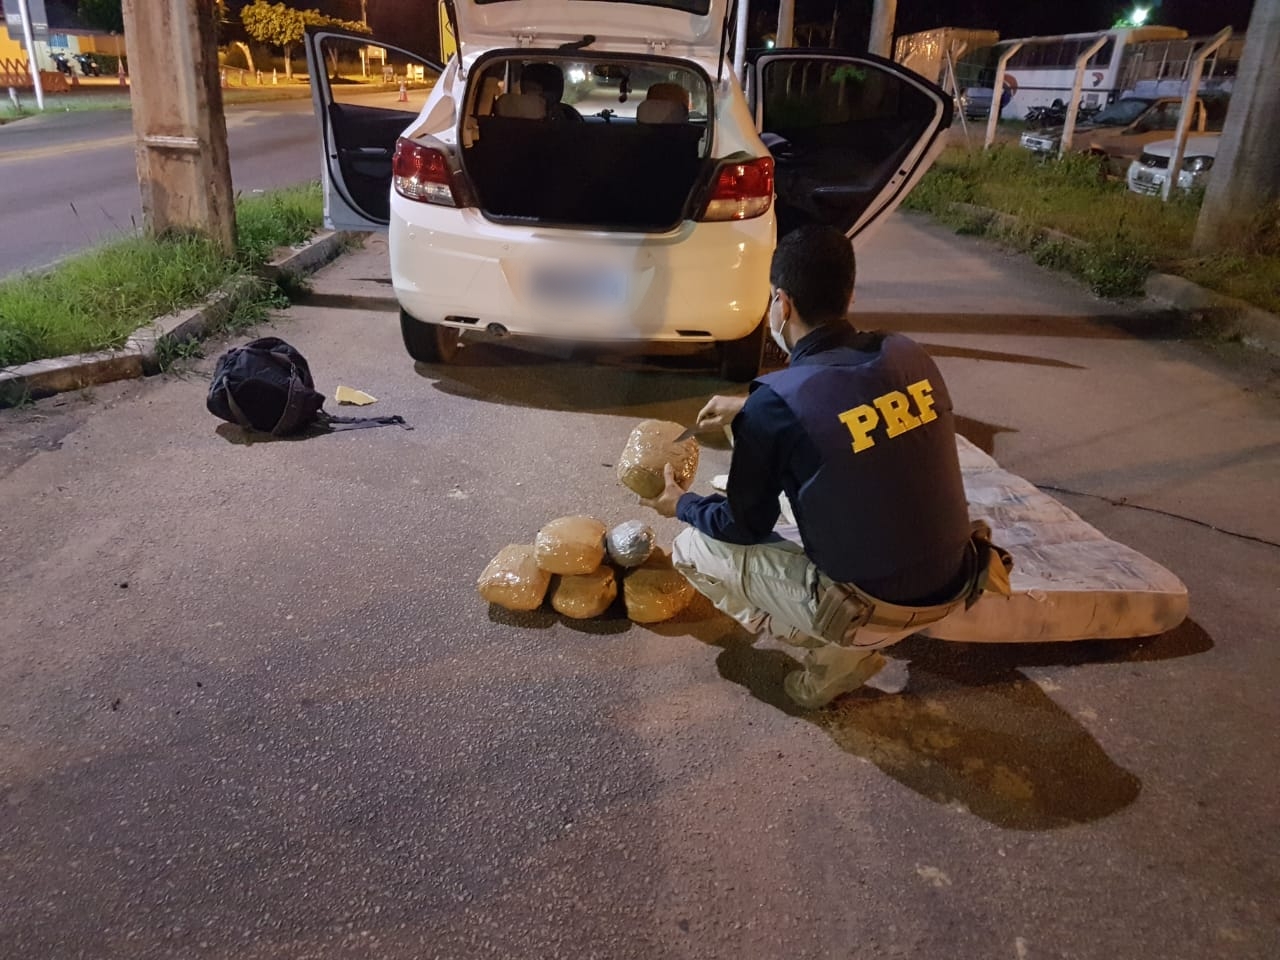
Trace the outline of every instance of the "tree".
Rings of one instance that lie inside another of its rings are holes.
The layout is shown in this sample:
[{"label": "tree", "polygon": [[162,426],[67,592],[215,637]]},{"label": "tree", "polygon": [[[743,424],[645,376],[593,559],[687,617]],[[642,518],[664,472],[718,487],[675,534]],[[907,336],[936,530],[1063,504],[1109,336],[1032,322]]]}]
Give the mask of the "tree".
[{"label": "tree", "polygon": [[122,6],[122,0],[79,0],[78,7],[79,15],[87,25],[93,28],[113,33],[122,33],[124,29]]},{"label": "tree", "polygon": [[1232,249],[1245,249],[1280,234],[1280,163],[1276,158],[1276,145],[1280,140],[1280,0],[1255,0],[1243,53],[1217,155],[1196,228],[1193,247],[1203,253]]},{"label": "tree", "polygon": [[292,78],[292,49],[303,39],[306,26],[320,26],[331,27],[351,32],[367,34],[371,32],[367,26],[359,22],[342,20],[325,16],[314,9],[300,10],[287,6],[281,2],[269,4],[263,0],[256,0],[241,10],[241,19],[249,36],[258,42],[281,48],[284,54],[287,77]]}]

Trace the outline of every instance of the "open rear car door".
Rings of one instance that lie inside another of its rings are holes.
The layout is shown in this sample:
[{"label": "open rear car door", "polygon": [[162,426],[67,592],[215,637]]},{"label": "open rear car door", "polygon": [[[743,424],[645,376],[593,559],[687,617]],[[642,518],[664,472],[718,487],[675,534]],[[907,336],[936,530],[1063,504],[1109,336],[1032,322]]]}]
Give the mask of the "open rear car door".
[{"label": "open rear car door", "polygon": [[944,145],[953,112],[952,100],[944,91],[899,64],[871,55],[843,55],[802,49],[766,52],[754,61],[748,80],[748,96],[761,135],[775,157],[778,235],[810,222],[836,226],[858,243],[893,211],[931,164]]}]

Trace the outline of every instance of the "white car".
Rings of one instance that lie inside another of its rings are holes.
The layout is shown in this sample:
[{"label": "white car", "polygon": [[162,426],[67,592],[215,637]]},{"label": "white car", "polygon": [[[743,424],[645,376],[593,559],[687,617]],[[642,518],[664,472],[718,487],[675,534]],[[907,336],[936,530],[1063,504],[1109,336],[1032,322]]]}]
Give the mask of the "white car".
[{"label": "white car", "polygon": [[[1151,195],[1162,194],[1175,146],[1174,138],[1145,145],[1142,155],[1130,164],[1126,178],[1129,189],[1136,193]],[[1220,137],[1215,134],[1188,137],[1186,142],[1182,166],[1178,176],[1177,187],[1185,191],[1205,186],[1215,159]]]},{"label": "white car", "polygon": [[837,225],[857,243],[893,210],[942,148],[953,110],[949,96],[911,71],[873,56],[839,56],[800,50],[767,52],[750,64],[745,92],[725,55],[731,25],[729,0],[457,0],[449,6],[459,50],[444,67],[373,37],[394,61],[419,64],[439,78],[420,113],[364,105],[328,79],[328,67],[371,40],[320,28],[309,29],[305,48],[323,135],[326,224],[337,229],[389,230],[390,269],[407,351],[418,362],[449,362],[467,330],[588,341],[694,342],[718,345],[723,377],[742,381],[757,375],[765,334],[769,265],[777,234],[809,221]]}]

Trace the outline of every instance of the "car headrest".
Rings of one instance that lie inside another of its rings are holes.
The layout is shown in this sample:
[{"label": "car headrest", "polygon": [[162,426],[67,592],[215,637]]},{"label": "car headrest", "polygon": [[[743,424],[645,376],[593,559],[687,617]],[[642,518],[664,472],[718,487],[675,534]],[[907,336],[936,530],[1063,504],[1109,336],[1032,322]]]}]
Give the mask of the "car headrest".
[{"label": "car headrest", "polygon": [[688,107],[689,94],[681,84],[670,82],[660,82],[651,85],[646,92],[646,100],[663,100],[678,103]]},{"label": "car headrest", "polygon": [[688,111],[684,103],[663,99],[646,99],[637,108],[636,117],[637,123],[654,124],[676,124],[685,123],[688,119]]},{"label": "car headrest", "polygon": [[546,118],[547,108],[546,100],[541,94],[531,93],[504,93],[496,99],[494,112],[496,116],[504,117],[539,120]]}]

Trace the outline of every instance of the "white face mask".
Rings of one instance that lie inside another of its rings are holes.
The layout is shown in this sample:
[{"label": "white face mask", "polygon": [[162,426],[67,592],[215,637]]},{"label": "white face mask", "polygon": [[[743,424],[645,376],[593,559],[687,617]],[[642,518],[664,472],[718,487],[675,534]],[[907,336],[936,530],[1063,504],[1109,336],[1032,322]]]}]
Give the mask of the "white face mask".
[{"label": "white face mask", "polygon": [[773,324],[773,317],[774,313],[773,308],[777,301],[779,293],[775,293],[773,298],[770,302],[768,317],[770,333],[774,341],[782,352],[789,357],[791,354],[791,349],[787,344],[783,335],[783,331],[789,318],[784,320],[776,329]]}]

